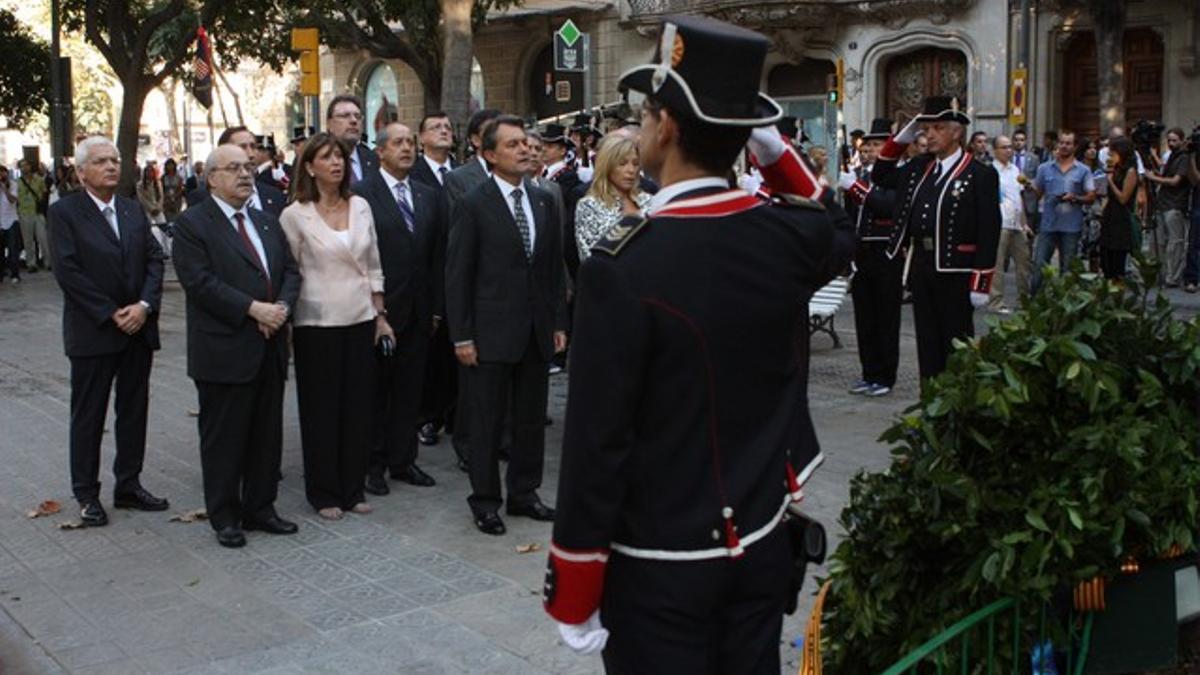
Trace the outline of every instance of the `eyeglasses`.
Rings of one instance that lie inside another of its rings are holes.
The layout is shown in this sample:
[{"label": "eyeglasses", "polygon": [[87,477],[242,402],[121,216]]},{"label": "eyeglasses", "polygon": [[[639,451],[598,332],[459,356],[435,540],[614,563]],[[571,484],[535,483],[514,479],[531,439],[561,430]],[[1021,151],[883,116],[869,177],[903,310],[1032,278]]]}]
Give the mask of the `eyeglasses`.
[{"label": "eyeglasses", "polygon": [[361,121],[364,117],[363,114],[359,112],[340,112],[331,116],[336,119]]},{"label": "eyeglasses", "polygon": [[222,167],[217,167],[210,170],[211,171],[225,171],[236,175],[244,172],[247,174],[252,175],[256,172],[257,166],[255,163],[246,163],[242,164],[232,164]]}]

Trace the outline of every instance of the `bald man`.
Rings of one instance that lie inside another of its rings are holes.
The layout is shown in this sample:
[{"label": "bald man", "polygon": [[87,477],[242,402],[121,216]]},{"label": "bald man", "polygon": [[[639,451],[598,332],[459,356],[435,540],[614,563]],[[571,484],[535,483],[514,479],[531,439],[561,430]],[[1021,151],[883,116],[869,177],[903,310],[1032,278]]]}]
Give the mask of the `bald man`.
[{"label": "bald man", "polygon": [[367,173],[352,189],[371,206],[385,281],[385,310],[396,335],[395,353],[381,355],[373,444],[365,491],[375,495],[386,495],[390,490],[383,474],[418,487],[434,486],[435,480],[417,466],[417,432],[429,338],[442,320],[444,301],[443,283],[448,209],[444,192],[410,178],[417,157],[415,133],[405,125],[394,121],[381,130],[375,139],[381,171]]}]

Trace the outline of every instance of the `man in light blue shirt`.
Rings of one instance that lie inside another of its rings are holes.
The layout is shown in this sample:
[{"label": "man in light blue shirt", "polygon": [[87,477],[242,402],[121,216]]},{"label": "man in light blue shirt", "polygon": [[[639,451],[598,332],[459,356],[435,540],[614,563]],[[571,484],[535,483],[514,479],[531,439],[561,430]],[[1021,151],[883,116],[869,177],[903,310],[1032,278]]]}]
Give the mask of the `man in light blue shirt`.
[{"label": "man in light blue shirt", "polygon": [[1036,293],[1041,284],[1042,268],[1049,263],[1055,251],[1058,250],[1060,271],[1066,271],[1072,259],[1078,255],[1079,243],[1084,220],[1084,208],[1096,199],[1094,179],[1089,169],[1075,158],[1075,135],[1070,130],[1059,131],[1055,156],[1038,167],[1033,187],[1041,202],[1041,225],[1035,242],[1032,292]]}]

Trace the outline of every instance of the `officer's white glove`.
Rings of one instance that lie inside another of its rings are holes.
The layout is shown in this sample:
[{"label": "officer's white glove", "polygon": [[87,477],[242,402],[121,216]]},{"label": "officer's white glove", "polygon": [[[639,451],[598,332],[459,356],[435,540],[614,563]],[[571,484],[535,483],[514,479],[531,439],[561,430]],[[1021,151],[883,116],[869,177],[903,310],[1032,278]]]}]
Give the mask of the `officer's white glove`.
[{"label": "officer's white glove", "polygon": [[974,292],[970,292],[970,301],[973,307],[977,309],[986,305],[989,301],[990,297],[988,293]]},{"label": "officer's white glove", "polygon": [[583,655],[589,655],[604,650],[610,632],[601,625],[599,613],[597,609],[583,624],[572,624],[558,623],[559,632],[565,644],[576,653]]},{"label": "officer's white glove", "polygon": [[840,172],[838,179],[838,185],[841,190],[848,191],[858,181],[857,176],[852,172]]},{"label": "officer's white glove", "polygon": [[787,143],[774,126],[753,128],[746,146],[754,156],[760,166],[771,166],[781,157],[788,147]]},{"label": "officer's white glove", "polygon": [[915,141],[916,136],[920,125],[916,117],[907,123],[893,138],[896,143],[907,145]]}]

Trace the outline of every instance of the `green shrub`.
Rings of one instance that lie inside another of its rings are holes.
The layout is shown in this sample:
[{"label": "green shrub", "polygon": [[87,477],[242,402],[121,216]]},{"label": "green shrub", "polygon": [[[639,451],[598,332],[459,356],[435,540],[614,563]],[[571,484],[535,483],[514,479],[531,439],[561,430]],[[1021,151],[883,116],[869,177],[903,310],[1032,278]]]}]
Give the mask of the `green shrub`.
[{"label": "green shrub", "polygon": [[[986,336],[958,346],[945,372],[925,385],[920,399],[880,439],[892,445],[893,462],[888,472],[855,476],[841,522],[848,534],[831,558],[831,590],[825,612],[826,670],[843,675],[878,672],[974,610],[1002,597],[1016,597],[1032,609],[1085,578],[1117,575],[1122,560],[1132,555],[1145,559],[1165,552],[1173,543],[1191,549],[1195,540],[1200,461],[1197,457],[1197,371],[1200,366],[1200,323],[1175,319],[1166,297],[1151,298],[1135,281],[1123,287],[1077,270],[1062,277],[1049,274],[1039,295],[1024,310],[1001,322],[993,320]],[[1141,278],[1155,278],[1147,266]]]}]

